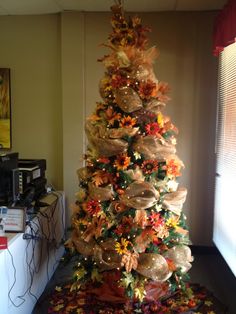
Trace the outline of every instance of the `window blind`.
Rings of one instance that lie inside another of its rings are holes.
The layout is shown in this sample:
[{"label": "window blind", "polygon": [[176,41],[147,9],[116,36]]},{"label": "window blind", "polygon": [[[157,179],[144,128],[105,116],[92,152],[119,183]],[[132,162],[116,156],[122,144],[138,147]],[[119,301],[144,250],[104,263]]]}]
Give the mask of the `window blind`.
[{"label": "window blind", "polygon": [[221,52],[219,60],[218,94],[217,126],[216,135],[216,173],[214,223],[213,240],[219,250],[228,264],[232,271],[236,275],[236,42],[227,47]]}]

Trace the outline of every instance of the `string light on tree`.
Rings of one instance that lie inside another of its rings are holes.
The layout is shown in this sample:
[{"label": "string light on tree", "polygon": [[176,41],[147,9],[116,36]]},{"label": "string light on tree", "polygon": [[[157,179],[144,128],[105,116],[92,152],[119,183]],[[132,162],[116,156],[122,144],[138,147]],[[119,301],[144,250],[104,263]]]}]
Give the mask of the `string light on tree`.
[{"label": "string light on tree", "polygon": [[154,71],[154,62],[157,56],[157,48],[148,46],[148,28],[142,25],[139,17],[125,18],[121,1],[112,7],[113,14],[111,20],[112,30],[105,45],[111,51],[99,60],[105,68],[105,73],[99,84],[99,88],[102,101],[98,103],[93,114],[88,117],[85,126],[88,144],[84,168],[78,171],[80,186],[84,189],[83,198],[77,200],[78,206],[72,217],[72,236],[67,246],[83,257],[77,265],[77,284],[85,291],[95,284],[94,297],[109,301],[122,293],[124,299],[141,303],[147,302],[153,293],[160,299],[177,289],[184,289],[185,278],[180,269],[185,273],[190,269],[192,258],[188,243],[188,233],[186,225],[186,218],[181,211],[188,191],[184,188],[179,188],[175,183],[183,164],[176,154],[175,140],[178,130],[167,116],[163,112],[166,103],[169,99],[167,94],[169,89],[167,84],[156,79]]}]

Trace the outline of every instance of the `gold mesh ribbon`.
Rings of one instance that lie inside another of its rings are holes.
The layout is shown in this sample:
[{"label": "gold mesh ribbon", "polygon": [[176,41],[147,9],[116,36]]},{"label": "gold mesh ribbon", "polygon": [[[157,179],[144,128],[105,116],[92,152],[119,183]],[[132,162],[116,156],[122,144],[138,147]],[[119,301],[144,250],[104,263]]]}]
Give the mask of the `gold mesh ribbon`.
[{"label": "gold mesh ribbon", "polygon": [[191,267],[191,262],[193,262],[193,258],[191,254],[191,251],[189,247],[185,245],[178,245],[168,250],[164,255],[167,258],[171,259],[174,263],[177,268],[181,267],[181,270],[183,273],[188,272]]},{"label": "gold mesh ribbon", "polygon": [[145,179],[145,178],[141,169],[139,168],[135,168],[137,169],[131,169],[124,171],[131,179],[131,180],[138,181],[144,181]]},{"label": "gold mesh ribbon", "polygon": [[123,153],[127,150],[128,144],[127,142],[121,139],[113,139],[107,138],[106,128],[102,125],[98,125],[94,124],[90,121],[86,121],[88,122],[85,125],[85,129],[88,140],[90,145],[96,152],[98,156],[102,156],[109,157],[119,154]]},{"label": "gold mesh ribbon", "polygon": [[121,255],[118,255],[115,250],[107,250],[109,249],[103,250],[101,247],[97,246],[95,248],[95,252],[94,259],[98,265],[98,266],[101,271],[113,269],[121,267]]},{"label": "gold mesh ribbon", "polygon": [[90,183],[88,187],[89,187],[89,193],[90,197],[99,201],[105,201],[113,199],[114,195],[114,191],[113,190],[112,185],[108,185],[105,187],[96,187],[94,184]]},{"label": "gold mesh ribbon", "polygon": [[[168,264],[165,258],[171,259],[176,267],[180,267],[183,272],[187,272],[191,267],[190,263],[194,260],[191,255],[191,251],[189,247],[185,245],[178,245],[165,252],[163,256],[159,254],[151,253],[140,253],[138,260],[138,265],[136,269],[137,272],[155,281],[164,282],[170,277],[172,273],[169,269]],[[71,240],[75,247],[77,251],[85,257],[92,256],[101,271],[114,269],[121,267],[121,262],[122,256],[117,253],[114,249],[115,245],[115,241],[112,239],[102,242],[98,245],[92,238],[87,242],[82,239],[81,237],[83,233],[80,234],[75,231],[74,230]]]},{"label": "gold mesh ribbon", "polygon": [[175,146],[166,142],[162,139],[162,140],[154,136],[149,135],[144,137],[140,136],[133,145],[133,150],[134,150],[144,155],[145,159],[153,159],[161,161],[163,161],[170,158],[171,155],[175,154],[176,151]]},{"label": "gold mesh ribbon", "polygon": [[145,108],[149,111],[154,113],[157,114],[165,107],[165,103],[159,101],[155,99],[150,100],[148,103],[147,103]]},{"label": "gold mesh ribbon", "polygon": [[88,169],[87,167],[82,167],[78,169],[77,172],[78,179],[81,181],[85,181],[89,179],[87,178],[90,178],[92,174]]},{"label": "gold mesh ribbon", "polygon": [[95,255],[94,254],[94,249],[96,245],[96,242],[92,239],[88,242],[84,241],[82,238],[82,232],[81,235],[80,233],[74,230],[71,237],[71,241],[74,245],[75,249],[81,254],[86,257]]},{"label": "gold mesh ribbon", "polygon": [[115,100],[117,104],[124,112],[129,113],[136,111],[142,108],[143,107],[141,98],[139,96],[136,91],[129,87],[123,87],[121,88],[116,90],[115,93]]},{"label": "gold mesh ribbon", "polygon": [[131,137],[135,135],[136,135],[139,130],[139,128],[138,127],[126,128],[122,127],[124,128],[117,128],[109,129],[107,132],[109,138],[122,138],[126,136],[130,136]]},{"label": "gold mesh ribbon", "polygon": [[148,182],[142,181],[135,181],[128,186],[124,193],[120,198],[121,202],[125,204],[126,206],[138,209],[144,209],[149,208],[156,204],[159,198],[159,193],[155,188],[153,185]]},{"label": "gold mesh ribbon", "polygon": [[146,277],[150,278],[155,281],[165,281],[170,277],[172,273],[169,269],[168,264],[165,258],[162,256],[158,254],[150,253],[141,253],[138,262],[138,266],[136,270],[137,272]]},{"label": "gold mesh ribbon", "polygon": [[185,202],[187,194],[187,189],[183,187],[177,189],[177,191],[165,194],[163,198],[163,208],[164,208],[171,211],[177,215],[179,216],[181,212],[183,205],[184,201]]}]

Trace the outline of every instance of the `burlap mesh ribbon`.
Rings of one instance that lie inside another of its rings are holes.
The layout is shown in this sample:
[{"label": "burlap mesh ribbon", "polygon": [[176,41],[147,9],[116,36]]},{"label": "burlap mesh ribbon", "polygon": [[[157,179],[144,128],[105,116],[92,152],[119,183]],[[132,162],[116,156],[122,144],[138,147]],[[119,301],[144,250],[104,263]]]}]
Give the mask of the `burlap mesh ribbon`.
[{"label": "burlap mesh ribbon", "polygon": [[163,208],[164,208],[171,211],[177,215],[180,215],[181,211],[187,195],[187,189],[183,187],[179,187],[177,191],[165,194],[163,198],[163,202],[162,204]]},{"label": "burlap mesh ribbon", "polygon": [[89,176],[90,178],[92,173],[88,170],[88,168],[86,167],[82,167],[78,169],[77,172],[78,179],[81,181],[85,181],[88,180]]},{"label": "burlap mesh ribbon", "polygon": [[[159,254],[151,253],[139,253],[137,272],[155,281],[164,282],[171,276],[172,272],[169,268],[166,258],[171,259],[177,268],[180,267],[183,272],[187,272],[191,268],[191,264],[189,263],[193,261],[189,247],[185,245],[177,245],[172,248],[166,251],[163,256]],[[84,241],[82,238],[82,233],[79,237],[77,233],[73,233],[72,237],[72,241],[77,251],[86,257],[91,256],[94,260],[101,271],[115,269],[121,267],[121,256],[114,249],[115,245],[115,241],[111,239],[102,243],[98,244],[92,239],[88,242]]]},{"label": "burlap mesh ribbon", "polygon": [[117,104],[123,111],[127,113],[131,113],[140,109],[143,107],[141,98],[139,97],[138,93],[131,88],[129,87],[124,87],[117,89],[115,92],[115,100]]},{"label": "burlap mesh ribbon", "polygon": [[191,262],[193,262],[193,258],[191,254],[191,251],[189,247],[185,245],[177,245],[167,251],[164,255],[167,258],[172,260],[177,268],[181,268],[181,270],[183,273],[188,272],[191,267]]},{"label": "burlap mesh ribbon", "polygon": [[138,261],[139,261],[136,271],[142,275],[151,279],[155,281],[165,281],[170,277],[172,273],[169,269],[168,264],[165,258],[159,254],[149,253],[141,253]]},{"label": "burlap mesh ribbon", "polygon": [[119,138],[112,139],[108,138],[108,134],[106,132],[106,128],[102,125],[97,124],[99,125],[94,124],[90,121],[87,121],[85,125],[85,129],[88,140],[91,147],[96,151],[98,156],[103,156],[108,157],[123,153],[127,150],[128,144],[126,141]]},{"label": "burlap mesh ribbon", "polygon": [[147,104],[146,103],[145,109],[156,114],[157,114],[165,107],[165,103],[159,101],[155,99],[150,100]]},{"label": "burlap mesh ribbon", "polygon": [[161,141],[158,137],[149,135],[144,137],[142,136],[138,137],[137,139],[133,144],[133,150],[138,152],[143,155],[146,159],[153,159],[161,161],[165,161],[167,159],[176,152],[175,146],[166,142]]},{"label": "burlap mesh ribbon", "polygon": [[149,208],[156,204],[159,198],[159,193],[155,188],[153,185],[148,182],[144,181],[135,181],[128,186],[124,193],[120,198],[121,202],[125,204],[126,206],[138,209],[144,209]]},{"label": "burlap mesh ribbon", "polygon": [[105,201],[113,199],[114,195],[114,193],[112,185],[108,185],[105,187],[97,187],[93,184],[91,183],[90,182],[88,186],[89,190],[89,193],[90,197],[99,201]]},{"label": "burlap mesh ribbon", "polygon": [[123,138],[127,136],[131,137],[135,135],[139,131],[139,127],[133,127],[131,128],[113,128],[108,130],[107,133],[108,137],[113,139],[119,138]]}]

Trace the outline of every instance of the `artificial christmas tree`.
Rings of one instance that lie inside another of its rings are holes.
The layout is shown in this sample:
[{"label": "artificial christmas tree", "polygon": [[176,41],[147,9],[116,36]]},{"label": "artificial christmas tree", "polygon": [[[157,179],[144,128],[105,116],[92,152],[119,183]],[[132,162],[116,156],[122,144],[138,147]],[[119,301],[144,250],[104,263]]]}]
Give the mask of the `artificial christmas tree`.
[{"label": "artificial christmas tree", "polygon": [[[69,290],[79,290],[88,295],[93,296],[98,301],[123,304],[123,309],[152,302],[157,302],[172,295],[177,290],[185,290],[186,273],[190,269],[192,258],[188,243],[188,233],[182,208],[187,192],[185,188],[178,187],[176,178],[180,176],[183,164],[176,154],[176,136],[178,131],[169,118],[163,114],[163,110],[168,99],[168,85],[156,79],[153,69],[153,63],[157,53],[155,47],[148,48],[147,33],[149,29],[142,26],[140,19],[136,17],[126,20],[120,4],[113,6],[111,23],[113,30],[106,44],[112,51],[100,60],[105,65],[105,74],[99,85],[102,101],[97,104],[94,114],[88,117],[85,127],[89,144],[85,158],[86,166],[78,170],[79,188],[73,208],[72,225],[72,235],[66,245],[76,255],[77,263],[74,275],[74,281]],[[158,313],[159,303],[152,303],[154,313]]]}]

